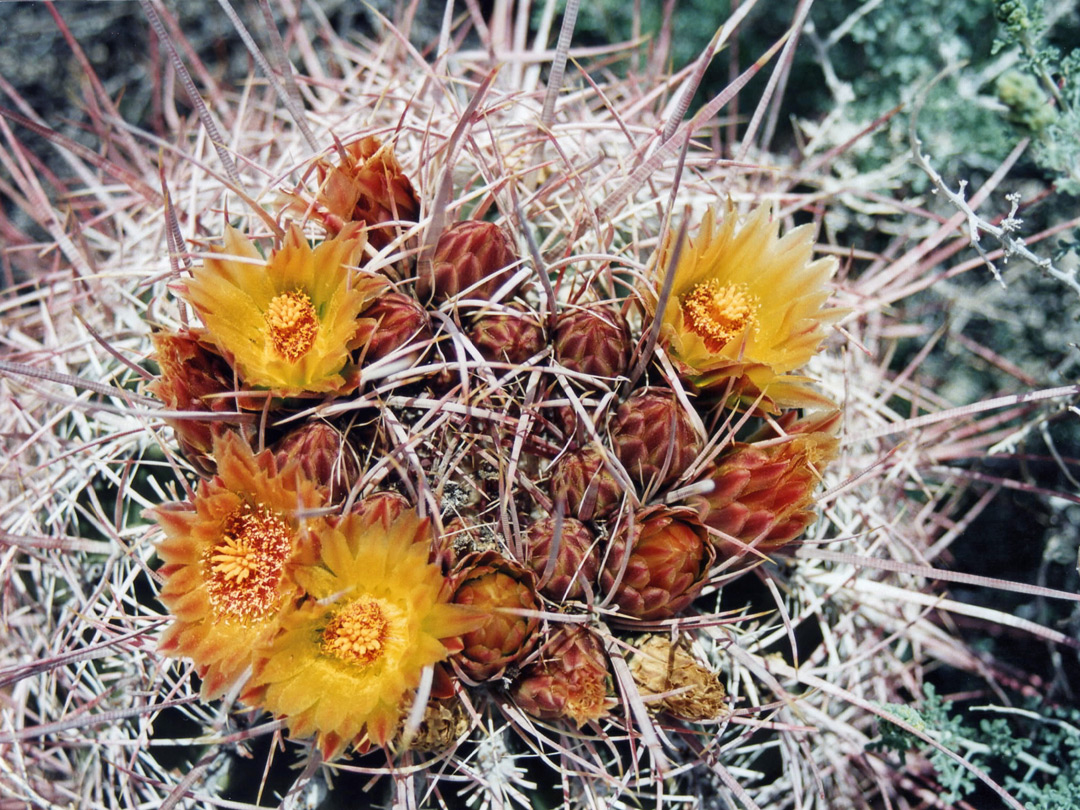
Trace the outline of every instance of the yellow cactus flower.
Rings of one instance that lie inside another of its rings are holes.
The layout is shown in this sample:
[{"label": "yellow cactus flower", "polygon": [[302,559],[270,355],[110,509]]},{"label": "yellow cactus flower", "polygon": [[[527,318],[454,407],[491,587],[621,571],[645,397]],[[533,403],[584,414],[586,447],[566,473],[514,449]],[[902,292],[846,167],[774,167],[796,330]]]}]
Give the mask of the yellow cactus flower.
[{"label": "yellow cactus flower", "polygon": [[359,326],[358,315],[386,285],[382,279],[350,270],[361,257],[365,242],[360,226],[353,225],[312,249],[296,224],[287,231],[283,246],[264,262],[252,243],[232,227],[226,230],[223,248],[217,248],[186,282],[183,293],[205,322],[209,336],[220,350],[229,354],[244,384],[271,390],[282,396],[340,391],[348,385],[345,374],[350,359],[349,348]]},{"label": "yellow cactus flower", "polygon": [[200,484],[192,504],[160,506],[149,513],[162,527],[166,536],[156,547],[163,564],[158,573],[165,579],[158,597],[174,618],[162,637],[159,648],[168,655],[192,659],[202,680],[202,694],[208,700],[221,695],[249,669],[253,647],[275,633],[281,609],[296,598],[300,589],[290,575],[295,566],[314,561],[313,547],[323,521],[305,521],[296,513],[322,504],[315,486],[300,476],[295,462],[279,470],[269,449],[256,455],[236,433],[227,433],[214,440],[213,452],[218,475]]},{"label": "yellow cactus flower", "polygon": [[461,648],[458,638],[478,624],[475,612],[447,603],[448,590],[440,569],[428,561],[432,537],[429,524],[410,509],[388,522],[372,511],[366,515],[351,513],[322,535],[320,563],[296,574],[311,598],[284,615],[280,635],[257,653],[253,676],[242,699],[286,719],[292,737],[315,735],[325,758],[332,759],[352,743],[364,749],[370,744],[385,745],[393,738],[424,668],[446,658],[450,651]]},{"label": "yellow cactus flower", "polygon": [[[805,365],[817,351],[825,335],[823,326],[839,316],[840,311],[822,308],[829,294],[826,284],[836,270],[835,258],[813,259],[813,228],[809,225],[798,227],[781,237],[769,203],[754,209],[739,228],[735,208],[730,202],[720,221],[712,207],[707,211],[695,238],[687,236],[681,249],[671,291],[662,316],[661,341],[699,388],[719,393],[730,384],[732,393],[747,402],[764,392],[764,408],[822,406],[830,403],[807,385],[807,378],[789,373]],[[661,251],[657,268],[657,286],[651,297],[655,301],[674,252],[674,238],[669,238]]]}]

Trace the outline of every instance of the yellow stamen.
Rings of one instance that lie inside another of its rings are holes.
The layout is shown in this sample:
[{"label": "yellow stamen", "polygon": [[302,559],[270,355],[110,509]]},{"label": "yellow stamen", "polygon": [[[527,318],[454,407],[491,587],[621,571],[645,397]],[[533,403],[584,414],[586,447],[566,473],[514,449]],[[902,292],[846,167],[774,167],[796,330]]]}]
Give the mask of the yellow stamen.
[{"label": "yellow stamen", "polygon": [[750,294],[744,285],[723,285],[716,278],[696,286],[680,300],[680,304],[684,322],[688,329],[698,335],[710,352],[719,352],[729,342],[756,324],[757,299]]},{"label": "yellow stamen", "polygon": [[260,620],[277,608],[281,597],[278,591],[284,567],[292,548],[292,531],[281,517],[265,507],[255,507],[245,504],[234,511],[224,520],[222,537],[206,554],[207,576],[206,585],[210,602],[219,613],[242,620]]},{"label": "yellow stamen", "polygon": [[388,620],[378,600],[365,596],[353,602],[335,614],[322,634],[322,651],[346,662],[362,667],[372,664],[382,656],[387,635]]},{"label": "yellow stamen", "polygon": [[264,315],[273,349],[281,357],[291,362],[295,362],[309,351],[315,341],[319,327],[317,314],[309,296],[305,292],[298,291],[279,293],[270,302]]}]

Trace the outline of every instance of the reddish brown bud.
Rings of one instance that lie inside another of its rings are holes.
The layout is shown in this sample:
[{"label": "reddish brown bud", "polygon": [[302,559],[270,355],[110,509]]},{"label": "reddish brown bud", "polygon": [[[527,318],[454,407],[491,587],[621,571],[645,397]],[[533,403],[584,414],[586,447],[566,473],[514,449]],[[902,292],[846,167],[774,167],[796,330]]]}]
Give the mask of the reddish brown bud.
[{"label": "reddish brown bud", "polygon": [[338,430],[325,422],[311,421],[304,424],[284,436],[273,447],[278,468],[282,468],[291,460],[298,462],[303,475],[318,486],[329,501],[339,501],[345,498],[361,472],[359,460],[354,449]]},{"label": "reddish brown bud", "polygon": [[477,681],[489,680],[500,676],[508,666],[519,661],[529,653],[535,644],[539,620],[536,615],[522,615],[514,611],[539,611],[541,607],[536,591],[534,574],[495,552],[488,551],[466,556],[451,577],[454,603],[469,606],[489,617],[481,627],[464,635],[461,640],[464,646],[454,659],[467,676]]},{"label": "reddish brown bud", "polygon": [[[599,555],[591,532],[582,522],[570,517],[563,518],[559,527],[554,517],[548,517],[533,523],[528,529],[525,536],[525,552],[526,560],[539,579],[541,593],[558,602],[567,599],[582,599],[591,591],[599,569]],[[559,529],[556,549],[556,528]]]},{"label": "reddish brown bud", "polygon": [[320,189],[318,200],[328,213],[325,225],[334,234],[347,222],[362,222],[368,226],[368,241],[376,250],[381,250],[396,237],[396,227],[378,227],[381,223],[393,221],[415,222],[419,214],[419,201],[408,178],[404,174],[390,146],[381,144],[375,137],[366,137],[344,147],[347,157],[338,165],[323,160],[317,166]]},{"label": "reddish brown bud", "polygon": [[512,240],[501,226],[479,220],[466,220],[452,225],[445,229],[439,238],[430,267],[419,269],[416,290],[418,300],[437,303],[461,294],[469,298],[488,299],[512,274],[511,266],[517,262],[517,255]]},{"label": "reddish brown bud", "polygon": [[501,312],[485,312],[476,317],[469,332],[472,342],[486,359],[514,364],[523,363],[541,351],[545,347],[544,331],[537,317],[521,308],[515,306]]},{"label": "reddish brown bud", "polygon": [[690,605],[700,592],[707,572],[714,558],[705,528],[684,513],[660,507],[653,507],[637,513],[633,522],[632,541],[628,542],[629,528],[625,523],[614,537],[600,577],[601,589],[607,593],[615,592],[614,598],[621,612],[640,619],[651,620],[664,619],[677,614]]},{"label": "reddish brown bud", "polygon": [[[176,333],[155,333],[152,338],[156,353],[155,357],[160,367],[160,376],[148,386],[149,392],[161,400],[167,409],[175,411],[234,412],[237,406],[235,398],[221,395],[234,391],[234,376],[229,364],[193,331],[186,330]],[[174,429],[183,454],[204,473],[213,474],[215,467],[212,459],[213,437],[228,428],[222,423],[202,420],[168,419],[165,421]]]},{"label": "reddish brown bud", "polygon": [[835,457],[837,446],[835,436],[823,431],[804,432],[805,427],[835,428],[838,420],[831,415],[815,416],[801,423],[788,422],[789,436],[785,439],[770,439],[754,444],[735,443],[703,477],[714,486],[712,491],[688,498],[686,503],[696,509],[702,522],[725,536],[710,536],[721,559],[741,559],[740,565],[747,565],[767,555],[779,552],[792,543],[814,520],[813,495],[825,466]]},{"label": "reddish brown bud", "polygon": [[356,336],[349,348],[362,350],[365,363],[374,362],[411,343],[423,343],[431,337],[430,319],[425,309],[413,297],[397,292],[389,292],[382,295],[370,306],[362,312]]},{"label": "reddish brown bud", "polygon": [[612,443],[614,451],[631,478],[644,487],[661,487],[674,481],[691,465],[703,448],[703,443],[684,407],[670,389],[650,388],[636,392],[620,406],[611,427]]},{"label": "reddish brown bud", "polygon": [[401,494],[391,491],[383,491],[373,493],[355,502],[351,511],[363,517],[366,524],[374,524],[377,520],[386,528],[390,527],[403,512],[412,509],[409,501]]},{"label": "reddish brown bud", "polygon": [[590,446],[566,454],[558,461],[553,470],[550,481],[551,494],[556,503],[565,502],[567,514],[584,521],[606,517],[617,507],[621,500],[624,489],[606,467],[601,452],[594,447]]},{"label": "reddish brown bud", "polygon": [[543,646],[539,660],[528,667],[513,687],[511,693],[516,703],[526,712],[542,719],[569,718],[580,726],[589,721],[598,719],[605,714],[609,679],[608,664],[601,639],[583,626],[568,625],[555,632],[550,641]]},{"label": "reddish brown bud", "polygon": [[608,378],[617,377],[626,374],[632,346],[629,329],[625,318],[610,306],[592,305],[563,312],[556,322],[554,341],[555,355],[559,363],[568,369],[584,374]]}]

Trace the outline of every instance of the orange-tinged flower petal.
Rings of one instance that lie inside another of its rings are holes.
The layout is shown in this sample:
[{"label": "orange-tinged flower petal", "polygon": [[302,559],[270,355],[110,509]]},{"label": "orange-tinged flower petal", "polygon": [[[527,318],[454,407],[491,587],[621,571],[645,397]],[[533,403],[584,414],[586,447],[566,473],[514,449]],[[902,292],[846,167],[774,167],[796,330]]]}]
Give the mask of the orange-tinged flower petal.
[{"label": "orange-tinged flower petal", "polygon": [[255,455],[239,436],[229,432],[215,441],[213,449],[219,472],[215,478],[200,484],[193,503],[180,512],[167,505],[150,512],[166,533],[156,550],[164,563],[160,571],[165,578],[159,597],[174,616],[174,623],[162,637],[161,650],[173,656],[192,658],[203,681],[203,694],[209,699],[217,696],[238,680],[251,664],[253,647],[276,631],[280,611],[296,599],[299,589],[291,575],[292,568],[311,559],[313,542],[308,533],[319,533],[321,521],[301,521],[296,512],[320,506],[321,498],[313,484],[298,476],[295,463],[279,471],[269,450]]},{"label": "orange-tinged flower petal", "polygon": [[249,704],[261,706],[286,720],[293,736],[317,735],[317,743],[328,758],[340,754],[348,744],[385,743],[393,734],[425,667],[444,659],[455,637],[477,625],[466,609],[447,604],[442,572],[428,561],[431,541],[430,527],[411,510],[403,511],[392,521],[383,521],[379,512],[369,510],[366,514],[351,513],[322,535],[319,562],[296,575],[308,591],[308,599],[285,610],[279,634],[257,651],[253,677],[242,697]]}]

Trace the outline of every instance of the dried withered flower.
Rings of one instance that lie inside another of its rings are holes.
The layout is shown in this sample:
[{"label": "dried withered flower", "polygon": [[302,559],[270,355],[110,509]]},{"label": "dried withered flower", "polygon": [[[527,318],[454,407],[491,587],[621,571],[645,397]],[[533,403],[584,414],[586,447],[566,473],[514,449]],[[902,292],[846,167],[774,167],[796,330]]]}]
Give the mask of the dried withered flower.
[{"label": "dried withered flower", "polygon": [[670,637],[657,634],[647,634],[635,643],[635,649],[628,662],[631,674],[642,697],[647,699],[652,696],[665,695],[658,700],[645,702],[652,711],[662,711],[684,720],[698,722],[718,719],[727,711],[726,692],[718,677],[698,661],[679,643],[672,643]]}]

